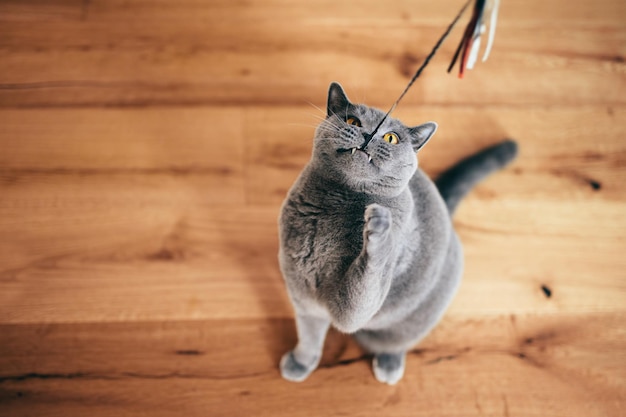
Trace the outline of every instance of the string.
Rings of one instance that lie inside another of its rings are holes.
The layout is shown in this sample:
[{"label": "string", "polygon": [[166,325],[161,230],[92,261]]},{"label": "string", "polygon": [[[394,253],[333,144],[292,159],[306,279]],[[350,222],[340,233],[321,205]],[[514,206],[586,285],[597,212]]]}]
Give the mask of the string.
[{"label": "string", "polygon": [[399,97],[393,104],[389,110],[375,128],[372,133],[368,134],[365,142],[362,148],[365,148],[369,142],[377,132],[384,122],[396,107],[420,75],[424,69],[429,63],[432,58],[436,53],[443,42],[447,37],[460,18],[471,2],[473,0],[468,0],[459,12],[435,45],[420,67],[418,69]]}]

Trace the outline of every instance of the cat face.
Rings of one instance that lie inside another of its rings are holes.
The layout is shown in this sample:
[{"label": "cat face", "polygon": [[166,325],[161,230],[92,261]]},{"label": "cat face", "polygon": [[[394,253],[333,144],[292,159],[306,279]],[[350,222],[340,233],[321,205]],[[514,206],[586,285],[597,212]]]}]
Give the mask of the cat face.
[{"label": "cat face", "polygon": [[371,134],[386,114],[381,111],[364,105],[350,103],[340,84],[334,83],[330,86],[328,98],[327,117],[316,130],[314,145],[314,160],[320,164],[323,172],[356,191],[389,197],[397,195],[402,192],[417,169],[417,159],[415,154],[433,135],[437,127],[436,123],[430,122],[411,128],[407,127],[397,119],[387,118],[372,137]]}]

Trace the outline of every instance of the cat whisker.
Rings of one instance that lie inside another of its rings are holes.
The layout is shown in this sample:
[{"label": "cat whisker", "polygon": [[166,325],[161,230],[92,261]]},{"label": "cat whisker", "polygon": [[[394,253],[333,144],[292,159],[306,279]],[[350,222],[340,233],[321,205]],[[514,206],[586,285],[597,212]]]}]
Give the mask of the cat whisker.
[{"label": "cat whisker", "polygon": [[326,116],[326,112],[318,106],[312,103],[313,102],[306,101],[309,105],[318,110],[325,116]]},{"label": "cat whisker", "polygon": [[289,126],[307,127],[315,129],[319,127],[319,125],[310,124],[302,123],[287,123],[284,125]]},{"label": "cat whisker", "polygon": [[340,132],[342,128],[341,126],[336,125],[333,123],[329,121],[324,121],[318,126],[325,128],[330,129],[336,132]]},{"label": "cat whisker", "polygon": [[308,114],[321,122],[327,121],[327,118],[316,114]]},{"label": "cat whisker", "polygon": [[327,126],[322,124],[317,127],[317,129],[322,131],[336,134],[340,134],[341,130],[333,126]]}]

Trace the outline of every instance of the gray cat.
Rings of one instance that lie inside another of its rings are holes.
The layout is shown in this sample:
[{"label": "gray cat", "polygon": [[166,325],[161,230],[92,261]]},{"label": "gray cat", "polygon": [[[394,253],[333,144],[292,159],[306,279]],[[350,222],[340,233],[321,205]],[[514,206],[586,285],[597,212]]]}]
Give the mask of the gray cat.
[{"label": "gray cat", "polygon": [[287,195],[279,220],[279,262],[296,315],[298,343],[294,350],[285,354],[280,363],[281,374],[286,380],[299,381],[306,379],[319,363],[326,333],[330,325],[345,333],[351,333],[360,345],[374,355],[372,372],[381,383],[396,384],[404,374],[406,352],[429,332],[441,318],[459,286],[463,264],[462,249],[450,218],[458,202],[479,180],[510,162],[518,151],[514,141],[506,141],[487,149],[460,163],[442,175],[435,185],[419,168],[416,154],[436,132],[437,124],[430,122],[411,128],[392,118],[387,118],[373,138],[370,133],[385,115],[379,110],[350,102],[339,83],[332,83],[329,90],[326,118],[316,130],[312,157]]}]

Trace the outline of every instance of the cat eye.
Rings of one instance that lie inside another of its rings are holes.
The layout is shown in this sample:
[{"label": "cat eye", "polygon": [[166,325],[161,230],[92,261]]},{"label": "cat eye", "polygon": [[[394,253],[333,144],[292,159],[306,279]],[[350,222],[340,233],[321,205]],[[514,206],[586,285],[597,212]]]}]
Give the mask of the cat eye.
[{"label": "cat eye", "polygon": [[398,144],[399,140],[398,136],[394,133],[392,132],[388,132],[390,133],[386,133],[383,137],[384,138],[382,139],[391,144]]},{"label": "cat eye", "polygon": [[353,126],[361,127],[362,126],[360,120],[357,118],[353,116],[349,116],[346,120],[346,123],[350,125],[355,125]]}]

